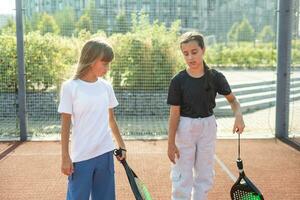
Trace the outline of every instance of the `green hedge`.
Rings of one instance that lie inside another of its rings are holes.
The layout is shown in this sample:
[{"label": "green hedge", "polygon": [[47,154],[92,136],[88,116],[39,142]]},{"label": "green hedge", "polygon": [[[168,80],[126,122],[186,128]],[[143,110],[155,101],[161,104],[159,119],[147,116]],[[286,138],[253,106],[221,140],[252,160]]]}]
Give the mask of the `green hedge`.
[{"label": "green hedge", "polygon": [[156,24],[153,26],[145,26],[148,28],[141,29],[137,27],[132,33],[122,34],[113,34],[110,38],[113,44],[116,55],[115,61],[113,62],[110,73],[114,87],[119,88],[145,90],[165,89],[169,85],[169,81],[176,71],[176,67],[180,65],[180,61],[178,58],[176,48],[177,50],[177,40],[178,24],[174,23],[171,29],[167,30],[163,25]]},{"label": "green hedge", "polygon": [[[37,32],[33,32],[26,35],[24,43],[26,75],[26,84],[28,91],[42,91],[56,88],[63,80],[65,76],[70,74],[70,68],[76,61],[78,47],[76,47],[77,41],[73,39],[65,38],[56,35],[48,34],[43,36]],[[15,36],[7,35],[0,35],[0,68],[0,91],[11,91],[11,89],[15,87],[17,72],[16,40]]]},{"label": "green hedge", "polygon": [[[174,23],[171,29],[167,29],[164,25],[156,23],[154,25],[142,24],[144,28],[138,23],[133,30],[125,34],[113,34],[108,38],[113,45],[116,55],[108,75],[116,89],[126,89],[151,90],[166,89],[172,76],[177,72],[184,68],[185,63],[181,54],[177,40],[178,36],[179,24]],[[74,69],[73,67],[77,60],[79,51],[84,41],[92,37],[101,36],[106,36],[102,31],[93,36],[89,32],[81,33],[79,38],[64,37],[51,34],[42,35],[38,32],[30,32],[25,37],[25,58],[27,87],[28,91],[47,91],[58,88],[62,81],[71,77]],[[270,67],[276,66],[276,55],[277,51],[272,43],[263,43],[241,42],[237,43],[218,44],[207,47],[206,56],[206,61],[210,66],[255,68]],[[0,38],[0,92],[14,91],[17,76],[16,35],[1,33]],[[300,40],[292,42],[292,65],[300,67]]]},{"label": "green hedge", "polygon": [[16,44],[16,37],[13,35],[0,35],[0,64],[0,90],[1,92],[6,91],[14,91],[15,89],[16,80],[17,72],[17,67]]},{"label": "green hedge", "polygon": [[264,67],[272,67],[276,66],[276,50],[269,44],[257,45],[254,47],[253,43],[247,43],[245,42],[238,45],[228,44],[227,45],[221,44],[216,45],[212,47],[208,48],[207,55],[207,62],[214,66],[231,67],[257,68]]}]

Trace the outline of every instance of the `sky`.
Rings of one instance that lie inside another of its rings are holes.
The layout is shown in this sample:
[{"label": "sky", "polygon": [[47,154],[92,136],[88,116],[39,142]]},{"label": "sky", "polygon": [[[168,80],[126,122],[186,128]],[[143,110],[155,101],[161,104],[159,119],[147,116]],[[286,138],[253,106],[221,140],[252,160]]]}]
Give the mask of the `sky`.
[{"label": "sky", "polygon": [[14,10],[15,8],[15,0],[0,0],[0,14],[12,14],[16,11]]}]

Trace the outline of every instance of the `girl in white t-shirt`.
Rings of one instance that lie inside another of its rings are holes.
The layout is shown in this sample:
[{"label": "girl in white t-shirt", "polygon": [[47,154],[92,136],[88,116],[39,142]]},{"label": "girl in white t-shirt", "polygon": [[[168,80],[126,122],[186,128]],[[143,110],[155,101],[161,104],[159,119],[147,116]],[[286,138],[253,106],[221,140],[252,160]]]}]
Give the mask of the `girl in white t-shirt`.
[{"label": "girl in white t-shirt", "polygon": [[[114,57],[113,49],[107,42],[100,40],[94,39],[86,42],[81,51],[81,54],[78,62],[77,71],[73,79],[63,83],[61,91],[60,103],[57,111],[61,114],[61,131],[62,159],[61,170],[63,174],[68,175],[68,183],[67,200],[88,200],[90,196],[94,200],[115,200],[115,194],[114,168],[113,157],[113,153],[114,145],[111,133],[113,134],[119,148],[122,148],[123,155],[117,159],[121,160],[126,158],[125,149],[125,145],[119,131],[114,115],[113,108],[117,106],[118,102],[115,96],[114,91],[110,83],[99,77],[104,76],[109,69],[109,65]],[[71,138],[71,151],[69,154],[69,145],[70,127],[72,131]]]}]

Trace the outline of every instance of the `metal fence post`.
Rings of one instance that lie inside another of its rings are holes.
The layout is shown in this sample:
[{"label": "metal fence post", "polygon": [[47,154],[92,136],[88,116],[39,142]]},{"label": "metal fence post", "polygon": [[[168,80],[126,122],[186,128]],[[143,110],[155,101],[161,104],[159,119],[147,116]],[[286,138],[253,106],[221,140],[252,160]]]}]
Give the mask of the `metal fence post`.
[{"label": "metal fence post", "polygon": [[22,141],[26,141],[27,139],[27,129],[26,108],[26,91],[25,72],[24,51],[24,45],[23,30],[22,9],[22,0],[17,0],[15,1],[16,5],[16,26],[17,48],[18,70],[18,95],[19,111],[18,115],[20,123],[20,140]]},{"label": "metal fence post", "polygon": [[292,27],[292,4],[293,0],[278,0],[279,12],[277,23],[278,23],[277,54],[277,83],[276,106],[276,128],[275,133],[276,137],[281,138],[288,138],[289,120],[289,108],[290,78],[291,56],[291,49]]}]

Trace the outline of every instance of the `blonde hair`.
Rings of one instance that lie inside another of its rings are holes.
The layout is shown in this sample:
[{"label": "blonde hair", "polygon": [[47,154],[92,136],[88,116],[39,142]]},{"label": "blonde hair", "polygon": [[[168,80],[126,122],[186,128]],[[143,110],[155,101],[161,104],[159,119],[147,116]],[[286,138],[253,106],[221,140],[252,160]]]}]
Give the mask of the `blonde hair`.
[{"label": "blonde hair", "polygon": [[88,71],[93,63],[98,59],[102,60],[100,61],[110,62],[112,61],[114,57],[114,53],[112,48],[111,45],[104,40],[102,39],[91,39],[85,43],[81,51],[81,52],[77,65],[77,69],[73,79],[78,79],[88,72]]}]

